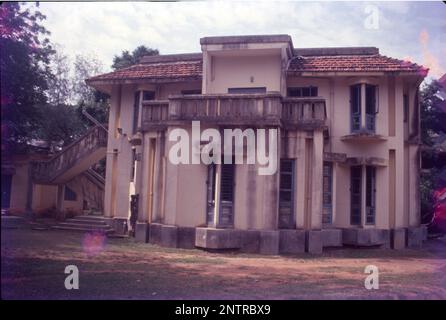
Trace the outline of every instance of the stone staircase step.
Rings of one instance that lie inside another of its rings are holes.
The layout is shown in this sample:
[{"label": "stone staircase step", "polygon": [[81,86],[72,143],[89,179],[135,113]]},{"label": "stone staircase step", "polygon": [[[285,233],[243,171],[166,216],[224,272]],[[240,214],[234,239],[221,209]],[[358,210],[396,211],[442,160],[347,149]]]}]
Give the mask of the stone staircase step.
[{"label": "stone staircase step", "polygon": [[61,222],[51,228],[58,230],[79,231],[86,232],[97,231],[103,232],[106,234],[110,234],[114,232],[113,228],[108,225],[104,216],[81,215],[68,219],[63,222]]},{"label": "stone staircase step", "polygon": [[73,231],[86,232],[99,231],[104,233],[108,235],[114,233],[114,230],[110,228],[106,229],[99,230],[97,229],[90,229],[83,227],[64,226],[56,225],[57,226],[52,226],[52,229],[59,230]]},{"label": "stone staircase step", "polygon": [[69,221],[64,221],[66,222],[61,222],[56,225],[63,226],[75,226],[93,228],[101,229],[105,228],[109,228],[110,227],[106,224],[91,224],[83,222]]},{"label": "stone staircase step", "polygon": [[107,223],[105,221],[101,220],[97,220],[97,221],[89,219],[81,218],[73,218],[65,221],[65,222],[69,222],[82,224],[99,225],[107,225]]}]

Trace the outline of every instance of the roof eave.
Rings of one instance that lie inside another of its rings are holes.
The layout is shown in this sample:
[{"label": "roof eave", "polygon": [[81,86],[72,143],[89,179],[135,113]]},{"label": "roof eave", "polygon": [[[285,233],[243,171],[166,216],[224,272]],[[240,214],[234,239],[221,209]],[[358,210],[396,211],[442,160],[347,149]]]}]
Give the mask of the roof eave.
[{"label": "roof eave", "polygon": [[354,76],[361,75],[365,74],[369,76],[377,76],[392,75],[396,76],[405,75],[415,75],[419,76],[423,78],[427,75],[427,71],[423,70],[413,71],[408,70],[394,71],[382,71],[374,70],[366,71],[368,70],[352,71],[332,71],[328,70],[324,71],[320,70],[316,71],[316,70],[301,71],[295,70],[287,70],[287,75],[290,76],[304,76],[302,77],[309,76],[307,77],[324,75],[327,76]]},{"label": "roof eave", "polygon": [[89,85],[93,87],[99,85],[115,85],[130,84],[153,83],[173,83],[189,81],[198,81],[202,80],[202,76],[201,75],[197,76],[193,76],[173,77],[149,78],[151,77],[143,78],[131,79],[127,78],[113,79],[87,79],[86,82]]}]

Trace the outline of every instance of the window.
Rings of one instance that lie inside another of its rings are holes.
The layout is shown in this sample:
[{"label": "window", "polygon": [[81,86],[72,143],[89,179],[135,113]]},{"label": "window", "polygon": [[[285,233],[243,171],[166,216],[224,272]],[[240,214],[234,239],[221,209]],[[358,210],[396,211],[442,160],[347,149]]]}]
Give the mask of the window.
[{"label": "window", "polygon": [[207,216],[206,220],[208,225],[212,225],[214,223],[215,207],[215,185],[216,169],[216,165],[213,163],[208,166],[207,192]]},{"label": "window", "polygon": [[352,166],[351,169],[351,184],[350,188],[351,196],[351,217],[350,221],[351,225],[361,225],[361,198],[362,170],[362,166]]},{"label": "window", "polygon": [[195,90],[182,90],[181,93],[182,95],[186,95],[201,94],[201,89],[197,89]]},{"label": "window", "polygon": [[332,224],[332,172],[333,170],[331,162],[324,162],[323,167],[323,205],[322,224]]},{"label": "window", "polygon": [[137,130],[139,114],[140,98],[140,91],[136,91],[134,95],[133,117],[133,122],[132,133],[135,134]]},{"label": "window", "polygon": [[376,191],[376,168],[372,166],[366,166],[366,224],[375,224],[375,209],[376,195],[375,197]]},{"label": "window", "polygon": [[67,186],[65,186],[64,195],[64,200],[67,201],[76,201],[77,199],[77,194],[72,189]]},{"label": "window", "polygon": [[228,88],[228,93],[231,94],[249,94],[262,93],[266,93],[266,87],[252,87],[248,88]]},{"label": "window", "polygon": [[352,132],[360,130],[361,126],[361,84],[357,84],[350,87],[350,98],[351,120],[351,130]]},{"label": "window", "polygon": [[136,149],[132,149],[132,161],[131,172],[130,181],[133,182],[135,178],[136,168]]},{"label": "window", "polygon": [[153,91],[143,91],[143,95],[142,99],[143,101],[154,100],[155,98],[155,92]]},{"label": "window", "polygon": [[288,90],[288,96],[291,97],[317,97],[318,95],[318,88],[313,86],[308,86],[310,87],[289,87]]},{"label": "window", "polygon": [[281,159],[280,164],[280,177],[279,200],[279,228],[286,229],[295,227],[294,218],[294,212],[293,208],[294,198],[294,170],[295,164],[293,159]]},{"label": "window", "polygon": [[219,226],[233,226],[233,209],[234,187],[234,178],[235,164],[221,164],[221,172],[220,199],[219,222]]},{"label": "window", "polygon": [[371,85],[366,85],[366,129],[370,131],[375,131],[375,118],[377,111],[377,86]]},{"label": "window", "polygon": [[218,216],[217,227],[231,227],[234,221],[233,212],[234,190],[235,164],[220,164],[220,193],[219,195],[220,201],[219,205],[215,202],[215,193],[217,178],[217,166],[211,163],[208,167],[207,192],[207,213],[206,220],[208,225],[213,225],[215,220],[215,214],[218,210]]},{"label": "window", "polygon": [[409,114],[409,98],[407,94],[404,94],[403,97],[403,111],[404,113],[403,118],[405,123],[408,122]]}]

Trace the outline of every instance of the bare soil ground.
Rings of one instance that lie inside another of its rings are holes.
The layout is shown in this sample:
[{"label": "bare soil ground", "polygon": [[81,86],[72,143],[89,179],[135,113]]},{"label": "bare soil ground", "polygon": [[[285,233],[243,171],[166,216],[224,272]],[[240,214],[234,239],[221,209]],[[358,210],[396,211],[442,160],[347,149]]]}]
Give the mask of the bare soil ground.
[{"label": "bare soil ground", "polygon": [[[81,233],[23,229],[3,229],[1,239],[1,290],[3,299],[446,299],[446,239],[429,240],[422,250],[342,249],[326,251],[322,256],[299,255],[279,256],[265,256],[232,252],[214,253],[197,250],[172,249],[134,242],[131,238],[93,238]],[[67,265],[77,265],[80,275],[80,290],[66,290],[64,286],[65,275],[64,270]],[[379,290],[366,290],[364,286],[365,275],[364,270],[367,265],[376,265],[379,269]]]}]

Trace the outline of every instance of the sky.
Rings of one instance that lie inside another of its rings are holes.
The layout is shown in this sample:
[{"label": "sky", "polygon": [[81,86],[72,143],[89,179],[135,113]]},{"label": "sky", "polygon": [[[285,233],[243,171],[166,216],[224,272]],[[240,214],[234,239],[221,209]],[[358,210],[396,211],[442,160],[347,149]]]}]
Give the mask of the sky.
[{"label": "sky", "polygon": [[161,54],[200,52],[199,38],[206,36],[265,34],[290,34],[295,48],[308,47],[372,46],[379,47],[381,54],[401,59],[407,59],[430,68],[430,76],[438,78],[446,72],[446,4],[440,1],[433,2],[326,2],[278,1],[184,1],[180,2],[58,2],[40,2],[40,10],[47,18],[43,25],[51,32],[50,39],[62,47],[65,53],[73,58],[77,54],[92,56],[100,60],[104,64],[105,72],[109,70],[114,56],[124,50],[131,51],[139,45],[145,45],[159,50]]}]

